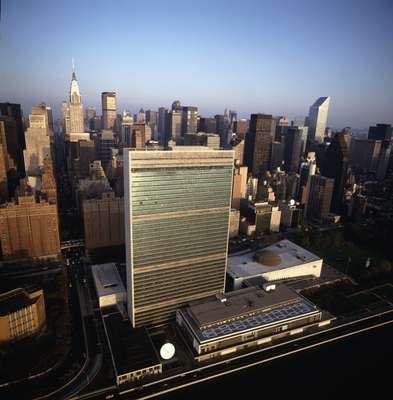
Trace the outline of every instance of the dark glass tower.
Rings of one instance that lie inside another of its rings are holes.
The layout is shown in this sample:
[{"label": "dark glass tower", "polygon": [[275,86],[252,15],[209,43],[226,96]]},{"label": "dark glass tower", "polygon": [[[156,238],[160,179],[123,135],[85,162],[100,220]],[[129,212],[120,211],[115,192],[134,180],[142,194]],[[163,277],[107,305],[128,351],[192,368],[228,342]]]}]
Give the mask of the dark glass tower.
[{"label": "dark glass tower", "polygon": [[245,140],[245,162],[252,174],[262,176],[269,170],[270,162],[271,144],[275,134],[275,121],[272,115],[256,114],[252,114],[251,117],[249,130]]},{"label": "dark glass tower", "polygon": [[344,189],[347,177],[348,161],[349,163],[347,144],[343,132],[336,133],[331,143],[327,148],[325,158],[322,167],[321,174],[326,177],[334,179],[334,186],[331,207],[331,211],[338,213],[341,211]]}]

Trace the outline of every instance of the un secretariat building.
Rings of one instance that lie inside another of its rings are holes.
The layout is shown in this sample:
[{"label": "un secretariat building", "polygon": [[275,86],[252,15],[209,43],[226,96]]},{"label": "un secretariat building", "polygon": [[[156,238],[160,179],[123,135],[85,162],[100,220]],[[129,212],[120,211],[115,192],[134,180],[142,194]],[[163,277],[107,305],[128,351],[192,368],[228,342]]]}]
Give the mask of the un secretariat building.
[{"label": "un secretariat building", "polygon": [[124,149],[125,218],[127,273],[128,311],[133,326],[154,325],[164,323],[175,316],[176,309],[190,301],[211,295],[224,292],[227,255],[228,234],[234,157],[233,151],[213,150],[203,147],[181,146],[171,150],[159,151],[139,151]]}]

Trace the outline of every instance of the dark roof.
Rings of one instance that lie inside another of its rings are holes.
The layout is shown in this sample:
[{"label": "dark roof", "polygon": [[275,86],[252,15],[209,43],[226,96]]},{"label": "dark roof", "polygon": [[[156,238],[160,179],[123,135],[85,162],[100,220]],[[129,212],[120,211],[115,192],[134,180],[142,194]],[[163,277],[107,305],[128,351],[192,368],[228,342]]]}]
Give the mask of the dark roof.
[{"label": "dark roof", "polygon": [[297,302],[302,299],[296,292],[284,285],[277,285],[275,290],[268,292],[256,287],[252,287],[241,289],[231,292],[226,293],[221,296],[227,300],[223,302],[220,297],[214,296],[193,302],[189,304],[188,309],[189,313],[197,323],[198,327],[202,327],[212,324],[218,324],[225,320],[236,317],[240,317],[252,313],[258,312],[267,308],[273,308],[285,304],[293,302]]},{"label": "dark roof", "polygon": [[107,334],[109,341],[112,354],[118,375],[122,375],[134,371],[154,366],[160,364],[160,360],[158,356],[151,340],[147,332],[146,328],[132,328],[131,321],[123,319],[120,313],[107,315],[103,317]]},{"label": "dark roof", "polygon": [[29,306],[33,304],[37,301],[37,298],[30,299],[27,294],[27,292],[31,293],[39,289],[38,287],[27,287],[27,289],[20,288],[14,289],[4,293],[0,293],[0,316],[4,316],[19,310],[25,307]]}]

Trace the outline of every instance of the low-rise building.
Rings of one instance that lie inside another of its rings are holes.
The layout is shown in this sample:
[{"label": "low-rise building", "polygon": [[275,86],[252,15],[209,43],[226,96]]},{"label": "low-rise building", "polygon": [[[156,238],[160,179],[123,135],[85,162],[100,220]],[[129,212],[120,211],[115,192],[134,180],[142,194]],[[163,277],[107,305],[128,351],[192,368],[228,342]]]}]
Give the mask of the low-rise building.
[{"label": "low-rise building", "polygon": [[256,277],[260,277],[267,281],[273,281],[296,278],[306,276],[320,277],[322,268],[323,260],[316,255],[288,240],[283,240],[256,252],[251,252],[239,255],[233,255],[228,258],[228,262],[227,273],[231,287],[235,290],[241,288],[244,280]]},{"label": "low-rise building", "polygon": [[91,268],[100,308],[119,305],[122,306],[127,303],[126,292],[115,263],[105,263],[107,264],[92,265]]},{"label": "low-rise building", "polygon": [[5,343],[15,341],[38,333],[45,324],[46,318],[44,296],[42,289],[35,287],[29,287],[25,288],[19,288],[0,294],[0,343]]},{"label": "low-rise building", "polygon": [[267,286],[263,289],[259,287],[251,287],[193,302],[177,311],[177,323],[182,330],[192,349],[196,360],[203,361],[233,353],[268,343],[274,339],[301,333],[311,326],[326,324],[329,320],[322,322],[322,311],[309,301],[284,284]]},{"label": "low-rise building", "polygon": [[103,315],[104,329],[109,346],[113,365],[116,376],[116,381],[118,386],[129,383],[141,381],[149,376],[153,376],[162,373],[162,364],[154,346],[145,327],[132,328],[130,321],[128,319],[124,319],[120,313],[116,312],[109,314]]},{"label": "low-rise building", "polygon": [[36,258],[56,258],[60,253],[60,241],[57,208],[56,204],[51,204],[43,199],[38,203],[32,194],[28,194],[18,196],[17,201],[6,203],[0,206],[0,239],[2,251],[5,258],[23,258],[27,257]]}]

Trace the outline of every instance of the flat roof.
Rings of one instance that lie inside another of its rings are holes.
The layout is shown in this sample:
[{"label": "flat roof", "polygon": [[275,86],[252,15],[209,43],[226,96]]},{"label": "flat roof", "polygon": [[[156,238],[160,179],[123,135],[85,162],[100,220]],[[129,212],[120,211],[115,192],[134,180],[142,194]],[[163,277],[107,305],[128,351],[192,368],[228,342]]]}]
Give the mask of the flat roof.
[{"label": "flat roof", "polygon": [[[312,262],[320,261],[321,258],[305,249],[288,240],[282,240],[272,245],[264,248],[256,252],[252,252],[237,255],[235,254],[228,257],[228,263],[227,272],[234,278],[242,278],[256,276],[273,271],[284,269]],[[254,258],[260,254],[259,261]]]},{"label": "flat roof", "polygon": [[131,372],[161,364],[159,357],[147,332],[146,328],[133,328],[129,320],[124,320],[120,313],[113,313],[102,317],[105,325],[105,329],[109,342],[110,348],[115,366],[118,375],[122,375]]},{"label": "flat roof", "polygon": [[23,308],[31,305],[37,302],[38,297],[30,299],[27,293],[32,293],[35,291],[41,289],[32,287],[27,289],[20,287],[0,294],[0,316],[5,316],[11,313],[18,311]]},{"label": "flat roof", "polygon": [[118,271],[115,263],[107,263],[105,264],[100,264],[92,265],[92,272],[97,293],[98,297],[101,297],[118,293],[124,293],[126,292],[122,282]]},{"label": "flat roof", "polygon": [[[278,284],[276,289],[268,292],[258,287],[253,287],[242,289],[219,296],[212,297],[191,304],[182,310],[185,317],[200,341],[212,340],[220,336],[224,336],[273,324],[282,321],[294,319],[310,313],[320,312],[316,306],[306,299],[301,296],[292,289],[283,284]],[[226,298],[225,302],[219,298]]]}]

